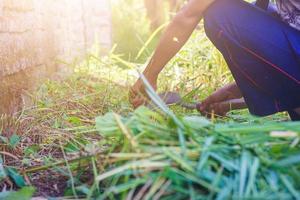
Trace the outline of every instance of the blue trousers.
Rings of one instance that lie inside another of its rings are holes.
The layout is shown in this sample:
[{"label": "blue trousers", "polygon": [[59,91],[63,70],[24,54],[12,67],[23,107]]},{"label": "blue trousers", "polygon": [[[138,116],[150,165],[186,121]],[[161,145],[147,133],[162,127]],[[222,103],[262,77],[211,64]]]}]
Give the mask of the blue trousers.
[{"label": "blue trousers", "polygon": [[279,17],[268,11],[263,10],[251,4],[241,0],[216,0],[207,10],[204,15],[205,28],[206,34],[223,55],[230,69],[237,84],[241,91],[251,113],[258,116],[265,116],[284,111],[288,111],[293,120],[300,120],[300,116],[296,114],[293,110],[300,107],[300,31],[293,28],[284,22]]}]

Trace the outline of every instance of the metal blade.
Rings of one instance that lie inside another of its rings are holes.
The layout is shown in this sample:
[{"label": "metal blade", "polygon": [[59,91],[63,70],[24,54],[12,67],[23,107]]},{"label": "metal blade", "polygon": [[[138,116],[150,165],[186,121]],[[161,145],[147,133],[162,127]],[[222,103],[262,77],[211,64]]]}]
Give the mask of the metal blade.
[{"label": "metal blade", "polygon": [[194,110],[197,109],[197,103],[185,103],[179,94],[175,92],[167,92],[163,93],[160,93],[159,95],[161,98],[166,104],[167,105],[178,105],[190,110]]}]

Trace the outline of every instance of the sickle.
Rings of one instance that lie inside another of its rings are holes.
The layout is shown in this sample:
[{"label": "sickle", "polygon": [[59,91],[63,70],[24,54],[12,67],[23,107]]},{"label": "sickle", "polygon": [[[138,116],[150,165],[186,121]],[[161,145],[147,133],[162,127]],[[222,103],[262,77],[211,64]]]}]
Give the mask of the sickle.
[{"label": "sickle", "polygon": [[178,105],[190,110],[194,110],[198,108],[200,105],[200,103],[188,103],[184,102],[180,95],[178,93],[174,92],[166,92],[164,93],[160,93],[159,95],[161,98],[166,104],[167,105]]}]

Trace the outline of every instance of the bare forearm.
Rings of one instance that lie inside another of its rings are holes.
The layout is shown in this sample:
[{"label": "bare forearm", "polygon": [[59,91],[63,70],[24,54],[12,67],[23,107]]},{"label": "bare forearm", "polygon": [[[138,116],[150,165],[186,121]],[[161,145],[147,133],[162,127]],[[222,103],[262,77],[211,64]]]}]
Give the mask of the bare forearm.
[{"label": "bare forearm", "polygon": [[[214,0],[189,0],[186,6],[176,15],[174,19],[171,23],[167,28],[161,39],[159,44],[154,54],[144,72],[145,77],[147,78],[151,85],[155,90],[156,86],[156,81],[158,75],[167,63],[181,48],[186,42],[201,19],[203,13]],[[139,79],[130,90],[130,100],[134,107],[137,107],[145,103],[145,99],[139,94],[145,94],[143,83],[141,79]]]},{"label": "bare forearm", "polygon": [[[195,28],[201,19],[203,13],[207,8],[214,0],[193,0],[176,15],[174,19],[167,28],[161,39],[159,44],[144,73],[147,78],[150,79],[154,78],[155,79],[165,66],[175,54],[179,51],[189,38]],[[196,7],[197,4],[197,8],[193,8],[193,6]]]}]

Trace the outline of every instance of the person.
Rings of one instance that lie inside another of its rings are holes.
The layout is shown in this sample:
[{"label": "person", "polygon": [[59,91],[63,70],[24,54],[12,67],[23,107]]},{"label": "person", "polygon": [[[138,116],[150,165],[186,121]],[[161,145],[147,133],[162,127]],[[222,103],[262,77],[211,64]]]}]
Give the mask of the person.
[{"label": "person", "polygon": [[[181,48],[186,42],[201,19],[204,18],[204,26],[207,36],[223,55],[234,78],[235,82],[224,87],[214,93],[202,102],[197,109],[202,113],[226,114],[229,110],[247,107],[252,115],[263,116],[267,116],[279,112],[288,111],[292,120],[300,120],[300,1],[296,0],[277,0],[277,13],[271,12],[249,3],[242,0],[190,0],[178,13],[170,24],[166,29],[156,50],[145,70],[143,74],[154,88],[157,89],[157,78],[160,72],[168,62]],[[144,86],[140,78],[132,87],[130,93],[130,101],[136,108],[145,102],[141,94],[145,93]],[[260,0],[265,2],[268,0]]]},{"label": "person", "polygon": [[[146,8],[148,19],[149,17],[150,21],[151,30],[154,31],[158,28],[164,23],[165,19],[165,15],[164,11],[163,2],[160,0],[144,0],[144,4]],[[167,0],[169,4],[169,10],[172,12],[176,12],[178,9],[181,0]]]}]

